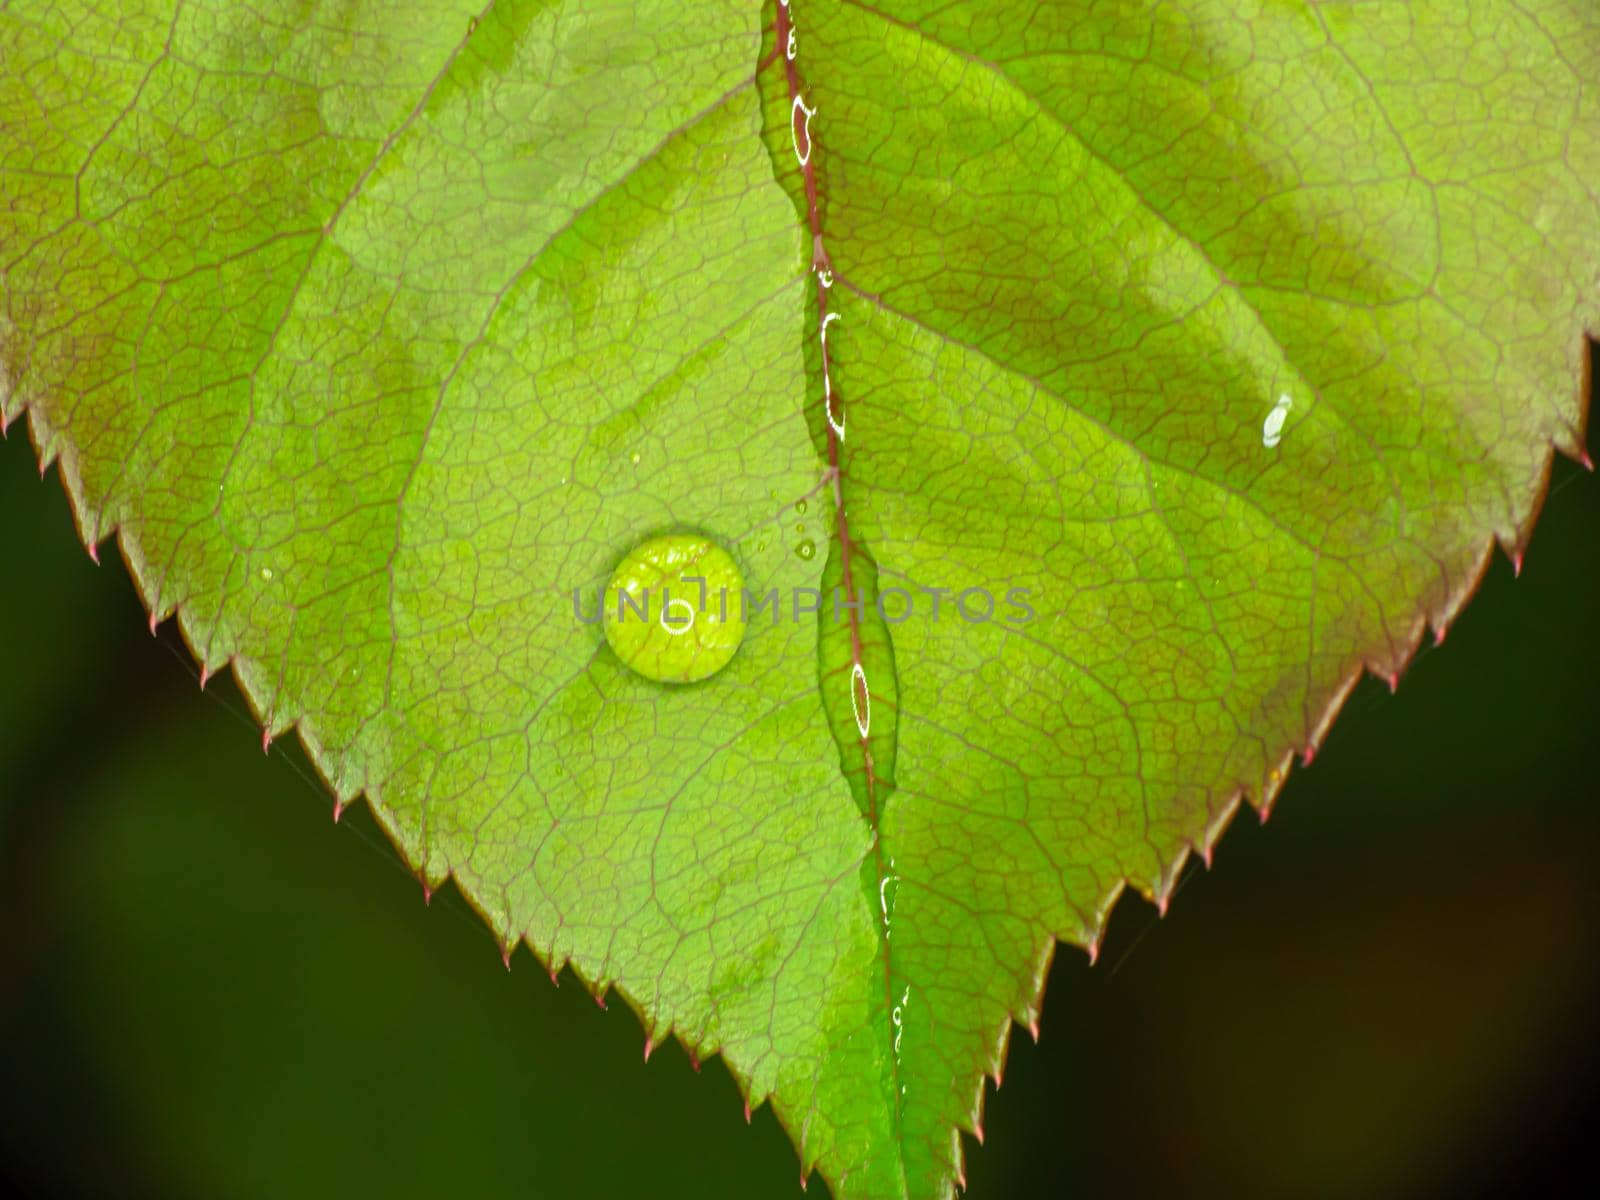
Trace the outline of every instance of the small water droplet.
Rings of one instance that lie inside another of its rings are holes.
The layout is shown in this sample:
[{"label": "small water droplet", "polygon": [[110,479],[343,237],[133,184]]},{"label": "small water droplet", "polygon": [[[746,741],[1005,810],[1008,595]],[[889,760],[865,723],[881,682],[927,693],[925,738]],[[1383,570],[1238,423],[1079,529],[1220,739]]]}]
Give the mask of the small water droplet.
[{"label": "small water droplet", "polygon": [[803,515],[807,512],[808,506],[808,502],[804,499],[797,501],[794,507],[796,514]]},{"label": "small water droplet", "polygon": [[809,560],[815,555],[815,547],[814,542],[810,539],[805,539],[798,544],[795,551],[798,556],[804,560]]},{"label": "small water droplet", "polygon": [[1264,448],[1274,449],[1281,441],[1286,420],[1293,406],[1292,398],[1286,393],[1280,396],[1275,406],[1268,414],[1263,424],[1262,435]]},{"label": "small water droplet", "polygon": [[260,570],[260,575],[263,580],[270,581],[273,577],[274,574],[271,568],[263,566]]},{"label": "small water droplet", "polygon": [[802,522],[798,522],[795,527],[796,534],[804,535],[805,531],[805,524]]},{"label": "small water droplet", "polygon": [[757,552],[766,550],[766,543],[763,541],[759,541],[756,546]]},{"label": "small water droplet", "polygon": [[636,451],[630,456],[632,464],[637,465],[641,462],[641,453]]}]

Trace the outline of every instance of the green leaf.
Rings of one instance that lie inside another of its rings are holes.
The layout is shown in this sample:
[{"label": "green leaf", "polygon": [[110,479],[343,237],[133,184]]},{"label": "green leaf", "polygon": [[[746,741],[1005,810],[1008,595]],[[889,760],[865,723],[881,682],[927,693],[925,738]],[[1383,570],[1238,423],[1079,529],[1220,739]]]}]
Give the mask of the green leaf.
[{"label": "green leaf", "polygon": [[[1127,884],[1164,905],[1190,850],[1208,851],[1242,797],[1268,810],[1298,750],[1308,757],[1361,669],[1394,678],[1430,627],[1442,635],[1499,542],[1521,556],[1555,448],[1582,454],[1584,331],[1600,329],[1599,8],[1590,0],[1379,5],[1072,3],[647,3],[441,4],[91,5],[24,0],[1,11],[0,415],[27,414],[43,463],[58,462],[90,546],[115,531],[155,620],[174,615],[207,670],[231,664],[270,733],[296,727],[341,805],[361,793],[428,887],[451,875],[504,941],[628,998],[649,1032],[725,1058],[752,1103],[767,1099],[840,1196],[948,1196],[1014,1021],[1037,1024],[1043,975],[1058,938],[1094,949],[1108,909]],[[680,531],[711,537],[763,599],[729,665],[691,686],[654,683],[626,667],[582,614],[631,548]]]}]

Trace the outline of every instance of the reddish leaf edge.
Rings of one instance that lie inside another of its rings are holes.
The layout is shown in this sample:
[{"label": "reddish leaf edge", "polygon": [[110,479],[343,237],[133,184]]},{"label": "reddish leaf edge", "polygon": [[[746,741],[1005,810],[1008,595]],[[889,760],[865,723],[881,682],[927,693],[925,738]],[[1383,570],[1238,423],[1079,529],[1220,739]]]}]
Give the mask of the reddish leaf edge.
[{"label": "reddish leaf edge", "polygon": [[[1548,496],[1555,455],[1559,453],[1593,473],[1595,464],[1586,447],[1596,360],[1600,355],[1600,324],[1579,334],[1577,381],[1579,419],[1568,440],[1552,440],[1547,446],[1538,485],[1521,526],[1510,540],[1488,533],[1475,566],[1445,598],[1435,618],[1419,611],[1396,659],[1357,649],[1341,681],[1330,691],[1300,745],[1287,745],[1258,796],[1242,783],[1218,806],[1199,840],[1182,847],[1151,889],[1134,889],[1164,917],[1190,855],[1198,855],[1209,870],[1216,846],[1243,804],[1249,803],[1266,823],[1295,765],[1310,767],[1337,716],[1365,673],[1396,689],[1431,629],[1433,645],[1442,644],[1451,625],[1483,584],[1498,545],[1518,576],[1533,532]],[[442,886],[457,882],[451,869],[429,877],[406,855],[399,832],[364,788],[341,794],[334,782],[338,760],[315,735],[307,717],[276,723],[252,664],[235,655],[218,664],[207,664],[201,646],[205,632],[184,600],[163,607],[150,580],[149,564],[136,537],[122,523],[99,529],[99,514],[87,500],[70,441],[54,436],[37,404],[24,401],[7,412],[0,397],[0,438],[9,438],[9,427],[25,417],[42,480],[55,465],[79,536],[93,563],[100,565],[99,544],[112,537],[148,616],[150,634],[172,618],[198,668],[201,689],[226,668],[262,731],[262,749],[291,731],[333,800],[332,815],[336,823],[351,804],[362,800],[400,858],[416,873],[426,904]],[[1133,884],[1126,876],[1115,883],[1096,911],[1090,936],[1082,943],[1051,934],[1035,954],[1030,998],[1020,1013],[1012,1013],[995,1034],[992,1056],[979,1081],[962,1133],[982,1146],[985,1080],[1000,1088],[1011,1029],[1023,1025],[1038,1042],[1046,982],[1058,946],[1065,942],[1084,950],[1094,966],[1112,909]],[[681,1030],[655,1026],[636,997],[605,978],[590,976],[569,959],[558,963],[522,934],[496,929],[491,913],[459,885],[456,892],[484,922],[499,947],[501,960],[508,971],[516,950],[524,944],[557,987],[562,969],[568,969],[603,1010],[612,991],[621,997],[645,1030],[644,1062],[669,1038],[678,1040],[694,1071],[720,1053],[720,1046],[692,1044]],[[745,1120],[771,1097],[751,1095],[749,1078],[732,1063],[723,1060],[741,1095]],[[837,1179],[822,1156],[800,1159],[802,1189],[813,1170]],[[958,1183],[964,1188],[965,1149],[956,1138],[954,1165]],[[797,1129],[775,1104],[775,1114],[793,1139]]]},{"label": "reddish leaf edge", "polygon": [[[1483,583],[1498,545],[1518,576],[1549,491],[1555,454],[1560,453],[1592,473],[1596,467],[1587,447],[1596,360],[1600,357],[1600,316],[1580,331],[1575,352],[1578,420],[1565,436],[1548,442],[1539,481],[1522,522],[1510,538],[1488,532],[1475,565],[1429,615],[1424,597],[1414,598],[1410,606],[1419,611],[1400,646],[1356,648],[1340,681],[1329,690],[1299,743],[1285,746],[1259,795],[1240,783],[1215,809],[1199,840],[1183,845],[1149,888],[1124,877],[1116,881],[1097,907],[1083,941],[1058,934],[1047,935],[1035,953],[1028,999],[998,1027],[963,1124],[952,1131],[952,1166],[956,1185],[965,1191],[963,1133],[982,1146],[985,1082],[1001,1087],[1011,1030],[1023,1025],[1038,1042],[1046,982],[1058,945],[1065,943],[1083,949],[1094,966],[1112,909],[1131,887],[1164,918],[1191,854],[1211,868],[1216,846],[1244,802],[1256,810],[1262,823],[1268,821],[1298,759],[1302,768],[1311,766],[1338,714],[1365,673],[1396,689],[1431,631],[1433,645],[1442,645],[1452,624]],[[148,616],[147,628],[153,636],[160,625],[172,619],[198,668],[201,689],[226,668],[262,731],[262,750],[292,731],[331,799],[335,823],[352,803],[362,800],[404,864],[415,873],[427,904],[444,884],[458,882],[451,868],[430,876],[411,860],[382,803],[362,787],[339,792],[339,757],[320,741],[307,716],[278,721],[272,710],[261,666],[236,654],[217,664],[207,663],[202,645],[207,633],[184,599],[163,605],[139,540],[120,521],[102,529],[100,514],[87,499],[71,441],[50,427],[37,401],[18,400],[14,379],[9,394],[0,397],[0,438],[8,439],[10,427],[25,418],[42,480],[55,465],[80,539],[93,563],[100,565],[99,545],[112,537]],[[643,1061],[670,1038],[678,1041],[695,1072],[720,1052],[720,1045],[692,1044],[683,1030],[654,1026],[639,999],[610,979],[588,975],[569,958],[557,963],[522,933],[497,927],[489,910],[458,884],[455,890],[488,927],[508,971],[516,951],[524,944],[557,987],[562,969],[568,969],[603,1010],[613,992],[622,998],[645,1032]],[[813,1171],[832,1181],[841,1177],[821,1155],[807,1155],[798,1140],[798,1122],[775,1102],[773,1110],[797,1149],[803,1190]],[[752,1094],[748,1075],[723,1060],[742,1097],[745,1122],[772,1096]]]}]

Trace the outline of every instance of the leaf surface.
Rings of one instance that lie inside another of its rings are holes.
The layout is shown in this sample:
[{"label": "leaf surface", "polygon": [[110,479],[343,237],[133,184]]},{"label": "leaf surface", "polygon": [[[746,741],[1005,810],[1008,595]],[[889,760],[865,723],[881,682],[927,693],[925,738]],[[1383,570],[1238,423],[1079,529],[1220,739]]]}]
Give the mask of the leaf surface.
[{"label": "leaf surface", "polygon": [[[116,532],[155,619],[175,614],[206,670],[231,663],[271,734],[296,726],[341,804],[362,793],[428,887],[452,876],[504,941],[630,1000],[649,1034],[723,1055],[753,1103],[771,1098],[801,1150],[842,1196],[948,1196],[1013,1022],[1037,1025],[1044,972],[1058,938],[1090,948],[1127,883],[1163,905],[1190,850],[1208,850],[1242,797],[1266,808],[1363,668],[1395,677],[1429,627],[1442,633],[1483,570],[1494,539],[1521,555],[1555,448],[1582,454],[1584,334],[1600,325],[1600,17],[1591,0],[1380,5],[1072,3],[611,3],[340,5],[51,4],[31,0],[0,11],[0,271],[0,413],[27,413],[43,462],[58,461],[89,544]],[[752,590],[779,596],[722,673],[688,688],[656,685],[625,668],[582,615],[618,560],[646,537],[683,528],[705,533],[733,552]]]}]

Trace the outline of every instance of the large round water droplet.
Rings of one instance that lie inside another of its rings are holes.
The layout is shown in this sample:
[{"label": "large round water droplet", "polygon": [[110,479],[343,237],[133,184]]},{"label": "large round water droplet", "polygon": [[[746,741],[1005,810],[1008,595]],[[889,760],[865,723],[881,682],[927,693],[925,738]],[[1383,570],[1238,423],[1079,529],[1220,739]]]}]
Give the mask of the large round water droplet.
[{"label": "large round water droplet", "polygon": [[802,541],[796,546],[795,553],[801,558],[805,560],[811,559],[815,553],[815,543],[809,538]]},{"label": "large round water droplet", "polygon": [[655,537],[639,545],[618,565],[604,595],[604,630],[608,643],[623,663],[645,678],[668,683],[692,683],[713,675],[732,659],[746,631],[742,597],[743,575],[729,553],[709,540],[693,533]]}]

